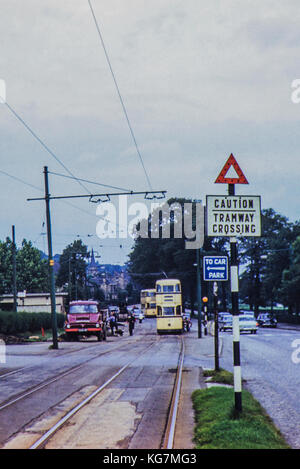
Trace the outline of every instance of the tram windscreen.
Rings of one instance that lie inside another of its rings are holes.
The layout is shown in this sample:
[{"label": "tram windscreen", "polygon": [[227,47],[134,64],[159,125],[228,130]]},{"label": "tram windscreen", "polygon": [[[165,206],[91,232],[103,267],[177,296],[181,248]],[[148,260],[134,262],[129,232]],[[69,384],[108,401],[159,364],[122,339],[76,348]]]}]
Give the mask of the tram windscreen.
[{"label": "tram windscreen", "polygon": [[175,315],[175,308],[173,307],[164,307],[163,310],[164,311],[164,315],[169,316],[171,316]]}]

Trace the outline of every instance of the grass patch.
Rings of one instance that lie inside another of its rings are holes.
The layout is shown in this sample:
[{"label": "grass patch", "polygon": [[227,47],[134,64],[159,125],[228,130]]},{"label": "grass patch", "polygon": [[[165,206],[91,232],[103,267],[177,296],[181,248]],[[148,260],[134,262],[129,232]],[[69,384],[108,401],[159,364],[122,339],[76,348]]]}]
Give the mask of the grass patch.
[{"label": "grass patch", "polygon": [[229,385],[233,385],[233,374],[230,372],[221,368],[219,371],[211,370],[203,370],[203,376],[205,377],[209,377],[211,378],[210,382],[212,382],[224,384]]},{"label": "grass patch", "polygon": [[243,412],[237,417],[234,410],[234,389],[218,387],[212,387],[207,389],[196,390],[192,395],[193,404],[195,412],[196,425],[194,432],[195,435],[194,440],[197,449],[288,449],[289,447],[264,410],[248,391],[243,391],[242,396]]}]

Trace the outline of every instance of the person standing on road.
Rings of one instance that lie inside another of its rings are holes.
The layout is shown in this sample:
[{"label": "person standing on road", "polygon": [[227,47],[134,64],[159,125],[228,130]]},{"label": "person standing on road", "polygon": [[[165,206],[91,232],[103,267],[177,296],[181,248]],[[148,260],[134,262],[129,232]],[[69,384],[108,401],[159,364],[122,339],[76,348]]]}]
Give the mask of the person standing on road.
[{"label": "person standing on road", "polygon": [[115,314],[112,312],[110,317],[109,318],[109,324],[111,329],[111,333],[113,337],[114,335],[114,329],[118,330],[117,329],[117,323]]},{"label": "person standing on road", "polygon": [[131,312],[128,316],[128,319],[129,333],[131,337],[133,334],[134,327],[135,323],[135,318],[133,314]]}]

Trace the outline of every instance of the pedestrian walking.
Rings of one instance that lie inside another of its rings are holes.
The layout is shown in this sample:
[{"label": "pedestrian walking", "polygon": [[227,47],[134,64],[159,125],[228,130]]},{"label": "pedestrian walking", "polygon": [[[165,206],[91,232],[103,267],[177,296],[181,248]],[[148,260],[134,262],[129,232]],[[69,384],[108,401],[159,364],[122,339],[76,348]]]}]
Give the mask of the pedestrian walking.
[{"label": "pedestrian walking", "polygon": [[112,312],[109,318],[109,323],[111,330],[111,335],[114,336],[114,329],[118,330],[117,329],[117,323],[115,314]]},{"label": "pedestrian walking", "polygon": [[129,331],[130,336],[134,335],[133,334],[134,327],[135,323],[135,318],[133,314],[131,312],[128,316],[128,320],[126,321],[128,321]]}]

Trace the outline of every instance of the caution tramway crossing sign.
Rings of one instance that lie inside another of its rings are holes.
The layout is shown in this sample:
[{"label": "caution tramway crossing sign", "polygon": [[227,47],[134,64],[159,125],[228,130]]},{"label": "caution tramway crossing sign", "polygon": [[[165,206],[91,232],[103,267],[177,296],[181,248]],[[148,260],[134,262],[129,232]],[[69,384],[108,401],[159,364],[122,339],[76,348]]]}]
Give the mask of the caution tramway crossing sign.
[{"label": "caution tramway crossing sign", "polygon": [[219,195],[206,195],[206,217],[207,235],[212,237],[225,236],[234,237],[238,236],[255,237],[261,236],[261,209],[260,196],[253,196],[243,195],[239,196]]}]

